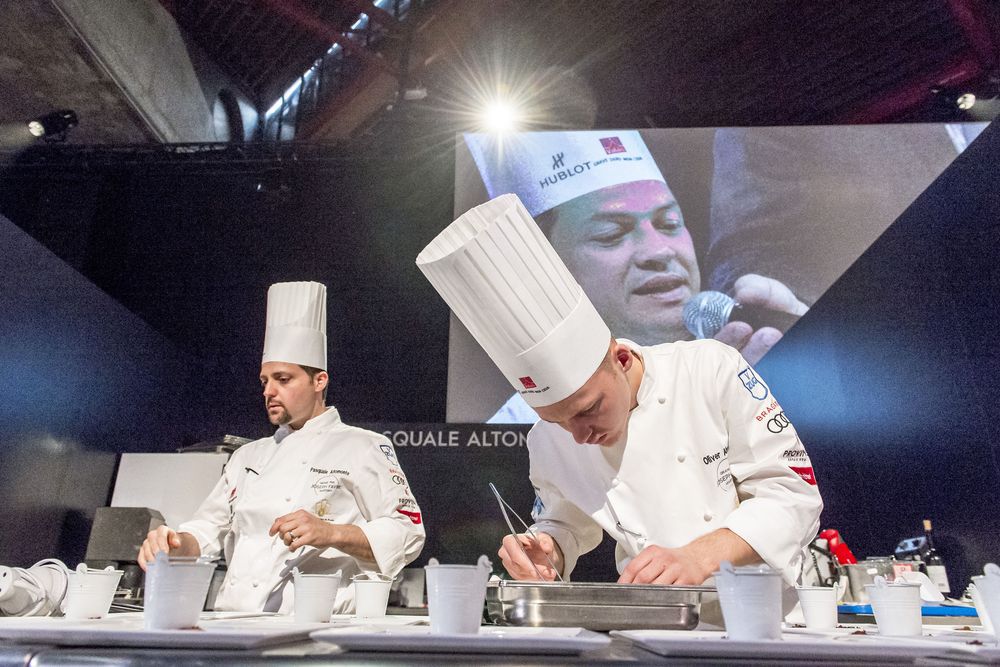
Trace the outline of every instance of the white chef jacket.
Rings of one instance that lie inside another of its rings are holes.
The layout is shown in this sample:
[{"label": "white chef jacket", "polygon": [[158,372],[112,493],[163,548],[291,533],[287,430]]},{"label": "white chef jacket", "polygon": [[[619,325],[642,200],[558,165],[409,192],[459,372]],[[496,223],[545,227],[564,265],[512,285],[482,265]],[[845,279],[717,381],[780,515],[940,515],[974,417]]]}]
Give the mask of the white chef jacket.
[{"label": "white chef jacket", "polygon": [[547,532],[559,543],[565,559],[564,575],[570,575],[580,555],[598,546],[604,530],[617,540],[616,559],[619,573],[646,546],[680,547],[718,528],[729,528],[751,545],[767,564],[781,572],[788,583],[793,583],[800,572],[803,549],[817,533],[822,502],[805,448],[766,385],[735,349],[715,340],[686,341],[643,347],[620,340],[642,356],[644,372],[637,395],[638,405],[630,414],[626,439],[617,452],[575,442],[570,434],[555,424],[539,421],[528,434],[531,479],[537,494],[534,511],[535,530]]},{"label": "white chef jacket", "polygon": [[[291,568],[295,567],[304,573],[343,573],[334,611],[353,611],[352,576],[364,570],[374,570],[393,576],[419,555],[425,538],[422,516],[389,440],[376,433],[343,424],[335,407],[328,407],[324,413],[307,421],[298,431],[282,425],[273,436],[242,445],[230,458],[217,485],[196,512],[195,517],[177,528],[196,537],[203,555],[217,556],[224,551],[229,568],[216,601],[216,610],[269,611],[291,612],[294,602]],[[376,562],[361,562],[338,549],[305,547],[292,554],[278,536],[267,536],[275,518],[303,508],[333,523],[358,525],[368,538]]]}]

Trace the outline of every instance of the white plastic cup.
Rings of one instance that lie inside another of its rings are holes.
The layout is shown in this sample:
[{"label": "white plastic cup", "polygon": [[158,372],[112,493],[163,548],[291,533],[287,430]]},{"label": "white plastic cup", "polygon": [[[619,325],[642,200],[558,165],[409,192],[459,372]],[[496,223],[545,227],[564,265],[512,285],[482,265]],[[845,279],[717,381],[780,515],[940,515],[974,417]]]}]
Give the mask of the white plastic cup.
[{"label": "white plastic cup", "polygon": [[[984,604],[983,597],[975,583],[969,585],[969,591],[983,630],[992,634],[994,629],[989,613]],[[973,581],[977,578],[973,576]]]},{"label": "white plastic cup", "polygon": [[477,565],[447,565],[434,564],[425,566],[431,634],[477,634],[482,621],[489,571]]},{"label": "white plastic cup", "polygon": [[107,569],[103,570],[87,569],[79,570],[70,572],[67,590],[67,600],[65,610],[65,616],[72,620],[104,618],[108,613],[120,580],[123,574],[122,570]]},{"label": "white plastic cup", "polygon": [[972,577],[973,587],[973,600],[984,629],[991,633],[995,631],[997,619],[1000,619],[1000,578],[980,575]]},{"label": "white plastic cup", "polygon": [[922,636],[920,584],[894,583],[883,587],[873,584],[865,587],[868,594],[880,635],[904,637]]},{"label": "white plastic cup", "polygon": [[392,581],[376,579],[354,579],[353,583],[355,587],[355,615],[359,618],[381,618],[385,616]]},{"label": "white plastic cup", "polygon": [[715,573],[715,580],[727,635],[731,640],[781,640],[782,604],[782,578],[779,572],[754,568],[736,568],[732,573]]},{"label": "white plastic cup", "polygon": [[342,575],[338,574],[297,574],[294,578],[294,615],[297,622],[306,623],[329,622],[332,614]]},{"label": "white plastic cup", "polygon": [[838,619],[837,610],[837,589],[830,587],[797,587],[796,591],[807,628],[812,629],[831,629],[836,627]]},{"label": "white plastic cup", "polygon": [[214,562],[190,558],[170,558],[159,551],[155,560],[148,565],[146,575],[144,609],[144,627],[149,630],[181,629],[195,627],[205,603],[208,590],[215,568]]},{"label": "white plastic cup", "polygon": [[401,606],[409,608],[422,608],[424,604],[425,578],[425,569],[416,567],[414,568],[407,568],[402,571],[399,593]]}]

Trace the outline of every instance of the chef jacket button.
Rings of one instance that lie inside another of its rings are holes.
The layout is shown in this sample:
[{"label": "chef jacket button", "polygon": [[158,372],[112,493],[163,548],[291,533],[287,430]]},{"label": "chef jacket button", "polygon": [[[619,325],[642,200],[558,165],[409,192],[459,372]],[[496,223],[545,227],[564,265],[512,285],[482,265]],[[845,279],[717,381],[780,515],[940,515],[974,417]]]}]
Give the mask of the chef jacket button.
[{"label": "chef jacket button", "polygon": [[663,396],[659,397],[658,396],[657,400],[659,404],[665,404],[666,400],[666,397],[661,397]]},{"label": "chef jacket button", "polygon": [[611,480],[611,487],[614,488],[620,485],[620,480],[616,477]]},{"label": "chef jacket button", "polygon": [[303,465],[307,465],[308,463],[308,461],[306,460],[302,460],[301,463]]},{"label": "chef jacket button", "polygon": [[252,586],[255,588],[259,587],[259,581],[256,580],[252,582]]},{"label": "chef jacket button", "polygon": [[706,510],[704,513],[703,517],[704,521],[708,522],[712,520],[714,516],[713,512]]},{"label": "chef jacket button", "polygon": [[686,452],[682,451],[679,451],[676,456],[676,460],[681,463],[683,463],[686,459]]},{"label": "chef jacket button", "polygon": [[291,501],[291,497],[290,496],[286,496],[285,499],[286,502],[290,502]]}]

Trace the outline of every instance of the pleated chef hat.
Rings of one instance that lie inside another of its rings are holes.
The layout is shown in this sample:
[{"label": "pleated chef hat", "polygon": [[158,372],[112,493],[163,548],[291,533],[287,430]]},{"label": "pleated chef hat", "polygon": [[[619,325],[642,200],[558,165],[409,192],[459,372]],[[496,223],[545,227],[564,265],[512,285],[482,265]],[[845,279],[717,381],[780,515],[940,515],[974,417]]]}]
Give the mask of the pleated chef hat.
[{"label": "pleated chef hat", "polygon": [[534,408],[557,403],[581,388],[602,362],[611,340],[610,330],[516,195],[506,194],[470,210],[442,231],[417,257],[416,264],[525,401]]},{"label": "pleated chef hat", "polygon": [[528,212],[533,216],[580,196],[608,186],[644,180],[666,181],[637,130],[602,130],[598,131],[524,133],[507,135],[467,133],[464,138],[479,170],[489,196],[493,198],[505,193],[515,193],[520,197]]},{"label": "pleated chef hat", "polygon": [[272,284],[268,291],[265,336],[262,363],[277,361],[312,367],[327,370],[326,303],[326,286],[316,282],[287,282]]}]

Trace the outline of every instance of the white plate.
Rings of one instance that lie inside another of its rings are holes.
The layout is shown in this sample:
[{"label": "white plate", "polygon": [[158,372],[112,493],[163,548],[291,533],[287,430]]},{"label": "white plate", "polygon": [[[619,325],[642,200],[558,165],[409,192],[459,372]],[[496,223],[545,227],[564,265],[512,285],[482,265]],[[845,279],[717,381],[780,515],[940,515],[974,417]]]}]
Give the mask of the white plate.
[{"label": "white plate", "polygon": [[141,613],[113,614],[103,619],[85,620],[45,617],[22,617],[0,618],[0,640],[23,643],[28,642],[67,646],[150,647],[179,648],[252,648],[306,639],[310,632],[330,625],[317,623],[296,624],[293,618],[284,616],[224,612],[203,614],[196,629],[172,630],[145,630]]},{"label": "white plate", "polygon": [[953,637],[893,638],[877,636],[874,626],[866,626],[864,635],[852,634],[858,630],[851,628],[827,631],[812,631],[801,629],[784,632],[782,640],[737,641],[727,639],[724,632],[651,630],[617,631],[610,633],[628,640],[649,652],[668,657],[699,657],[730,658],[749,657],[768,660],[792,659],[813,661],[854,659],[884,662],[912,662],[913,658],[976,653],[983,657],[991,655],[997,648],[989,646],[974,646]]},{"label": "white plate", "polygon": [[396,614],[378,618],[359,618],[352,614],[334,614],[331,618],[330,625],[339,626],[388,626],[411,625],[429,625],[429,618],[427,615],[408,615]]},{"label": "white plate", "polygon": [[608,636],[580,628],[547,628],[482,626],[476,635],[454,635],[432,634],[427,626],[383,626],[372,625],[351,628],[318,630],[309,635],[313,639],[336,644],[346,651],[372,651],[440,653],[458,652],[462,653],[545,654],[578,654],[584,651],[607,648],[611,641]]}]

